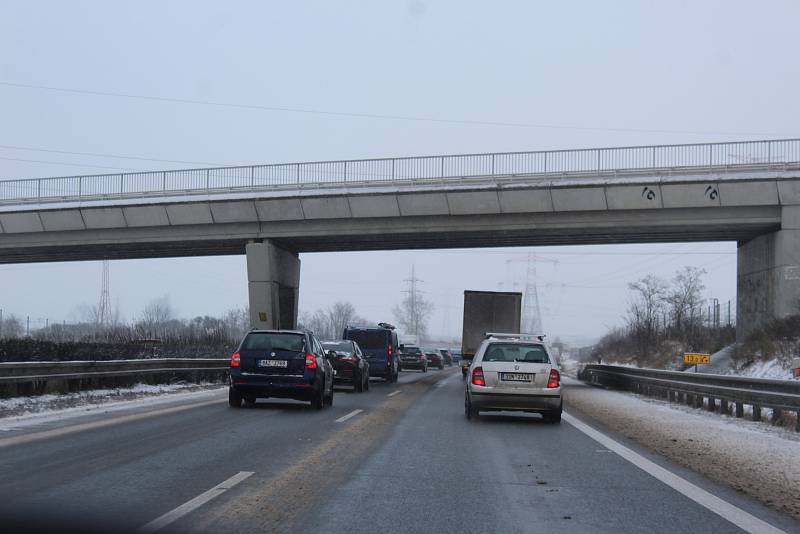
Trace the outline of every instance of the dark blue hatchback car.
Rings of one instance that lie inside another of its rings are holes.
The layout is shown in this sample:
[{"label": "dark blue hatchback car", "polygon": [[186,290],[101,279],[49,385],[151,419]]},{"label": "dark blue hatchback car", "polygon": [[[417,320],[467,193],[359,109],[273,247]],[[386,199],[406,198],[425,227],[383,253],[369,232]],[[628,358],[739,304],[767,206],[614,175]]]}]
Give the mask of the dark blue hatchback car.
[{"label": "dark blue hatchback car", "polygon": [[378,323],[378,327],[345,327],[342,338],[346,340],[352,340],[357,342],[369,363],[369,375],[383,378],[388,382],[397,382],[400,365],[398,350],[398,337],[393,325],[386,323]]},{"label": "dark blue hatchback car", "polygon": [[253,330],[246,335],[236,352],[231,357],[230,370],[229,403],[231,407],[240,408],[243,401],[251,406],[258,398],[277,397],[310,402],[313,408],[320,409],[326,405],[330,406],[333,402],[333,368],[321,345],[311,332],[295,330]]}]

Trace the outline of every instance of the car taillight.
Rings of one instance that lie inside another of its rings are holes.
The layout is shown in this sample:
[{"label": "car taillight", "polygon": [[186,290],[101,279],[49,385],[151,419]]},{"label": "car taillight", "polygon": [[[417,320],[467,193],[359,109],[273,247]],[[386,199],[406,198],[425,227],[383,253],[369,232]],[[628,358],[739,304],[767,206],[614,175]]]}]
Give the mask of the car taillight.
[{"label": "car taillight", "polygon": [[388,356],[391,357],[393,353],[393,350],[391,344],[388,348]]},{"label": "car taillight", "polygon": [[237,352],[231,356],[230,365],[232,367],[239,367],[240,365],[240,354]]},{"label": "car taillight", "polygon": [[556,369],[551,369],[547,385],[547,388],[556,388],[560,387],[560,374]]},{"label": "car taillight", "polygon": [[317,369],[317,363],[316,359],[311,353],[307,353],[306,357],[305,366],[306,369]]},{"label": "car taillight", "polygon": [[473,385],[484,386],[486,385],[484,377],[483,369],[480,367],[478,367],[473,370],[472,377],[471,381]]}]

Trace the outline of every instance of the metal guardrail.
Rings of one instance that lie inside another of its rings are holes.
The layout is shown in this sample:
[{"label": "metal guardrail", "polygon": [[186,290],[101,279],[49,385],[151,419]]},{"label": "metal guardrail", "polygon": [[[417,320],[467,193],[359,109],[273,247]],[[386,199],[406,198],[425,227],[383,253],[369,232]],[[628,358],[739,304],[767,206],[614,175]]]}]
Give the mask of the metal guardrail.
[{"label": "metal guardrail", "polygon": [[591,364],[582,368],[577,377],[587,382],[617,389],[621,389],[651,396],[663,397],[671,402],[682,403],[720,413],[740,417],[744,417],[744,406],[752,406],[752,419],[759,422],[762,418],[761,409],[766,408],[772,410],[772,422],[778,421],[784,411],[793,411],[797,416],[795,430],[800,432],[800,382],[785,380],[759,379],[741,377],[613,366]]},{"label": "metal guardrail", "polygon": [[179,373],[228,371],[230,363],[229,359],[145,359],[141,360],[81,361],[51,362],[0,362],[0,385],[20,384],[53,380],[65,380],[121,377],[135,375],[149,375]]},{"label": "metal guardrail", "polygon": [[421,182],[459,178],[526,175],[557,178],[575,176],[618,174],[643,171],[670,173],[679,170],[718,171],[753,168],[784,168],[789,165],[800,163],[800,139],[771,140],[693,144],[636,146],[609,148],[451,155],[312,162],[90,175],[0,181],[0,204],[130,198],[244,191],[261,191],[279,187],[312,188],[326,185],[405,182]]}]

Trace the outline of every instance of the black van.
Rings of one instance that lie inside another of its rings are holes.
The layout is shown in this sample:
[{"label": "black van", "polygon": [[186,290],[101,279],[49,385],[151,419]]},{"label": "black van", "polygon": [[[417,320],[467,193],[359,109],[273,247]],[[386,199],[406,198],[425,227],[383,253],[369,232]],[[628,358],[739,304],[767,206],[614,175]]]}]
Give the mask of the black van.
[{"label": "black van", "polygon": [[388,382],[396,382],[400,365],[398,351],[398,337],[394,326],[387,323],[378,323],[378,327],[354,327],[348,326],[343,333],[343,339],[356,341],[361,349],[364,356],[369,360],[369,375],[383,378]]}]

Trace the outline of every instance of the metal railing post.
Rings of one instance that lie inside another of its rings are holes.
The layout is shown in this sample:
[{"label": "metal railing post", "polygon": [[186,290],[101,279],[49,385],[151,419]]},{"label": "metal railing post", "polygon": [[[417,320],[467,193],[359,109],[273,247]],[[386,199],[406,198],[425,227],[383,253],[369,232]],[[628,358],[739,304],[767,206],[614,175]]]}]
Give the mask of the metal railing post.
[{"label": "metal railing post", "polygon": [[343,181],[346,182],[347,182],[347,161],[344,161],[343,177]]},{"label": "metal railing post", "polygon": [[491,157],[491,175],[494,175],[495,173],[495,154],[492,154]]},{"label": "metal railing post", "polygon": [[166,191],[166,171],[162,171],[162,191]]}]

